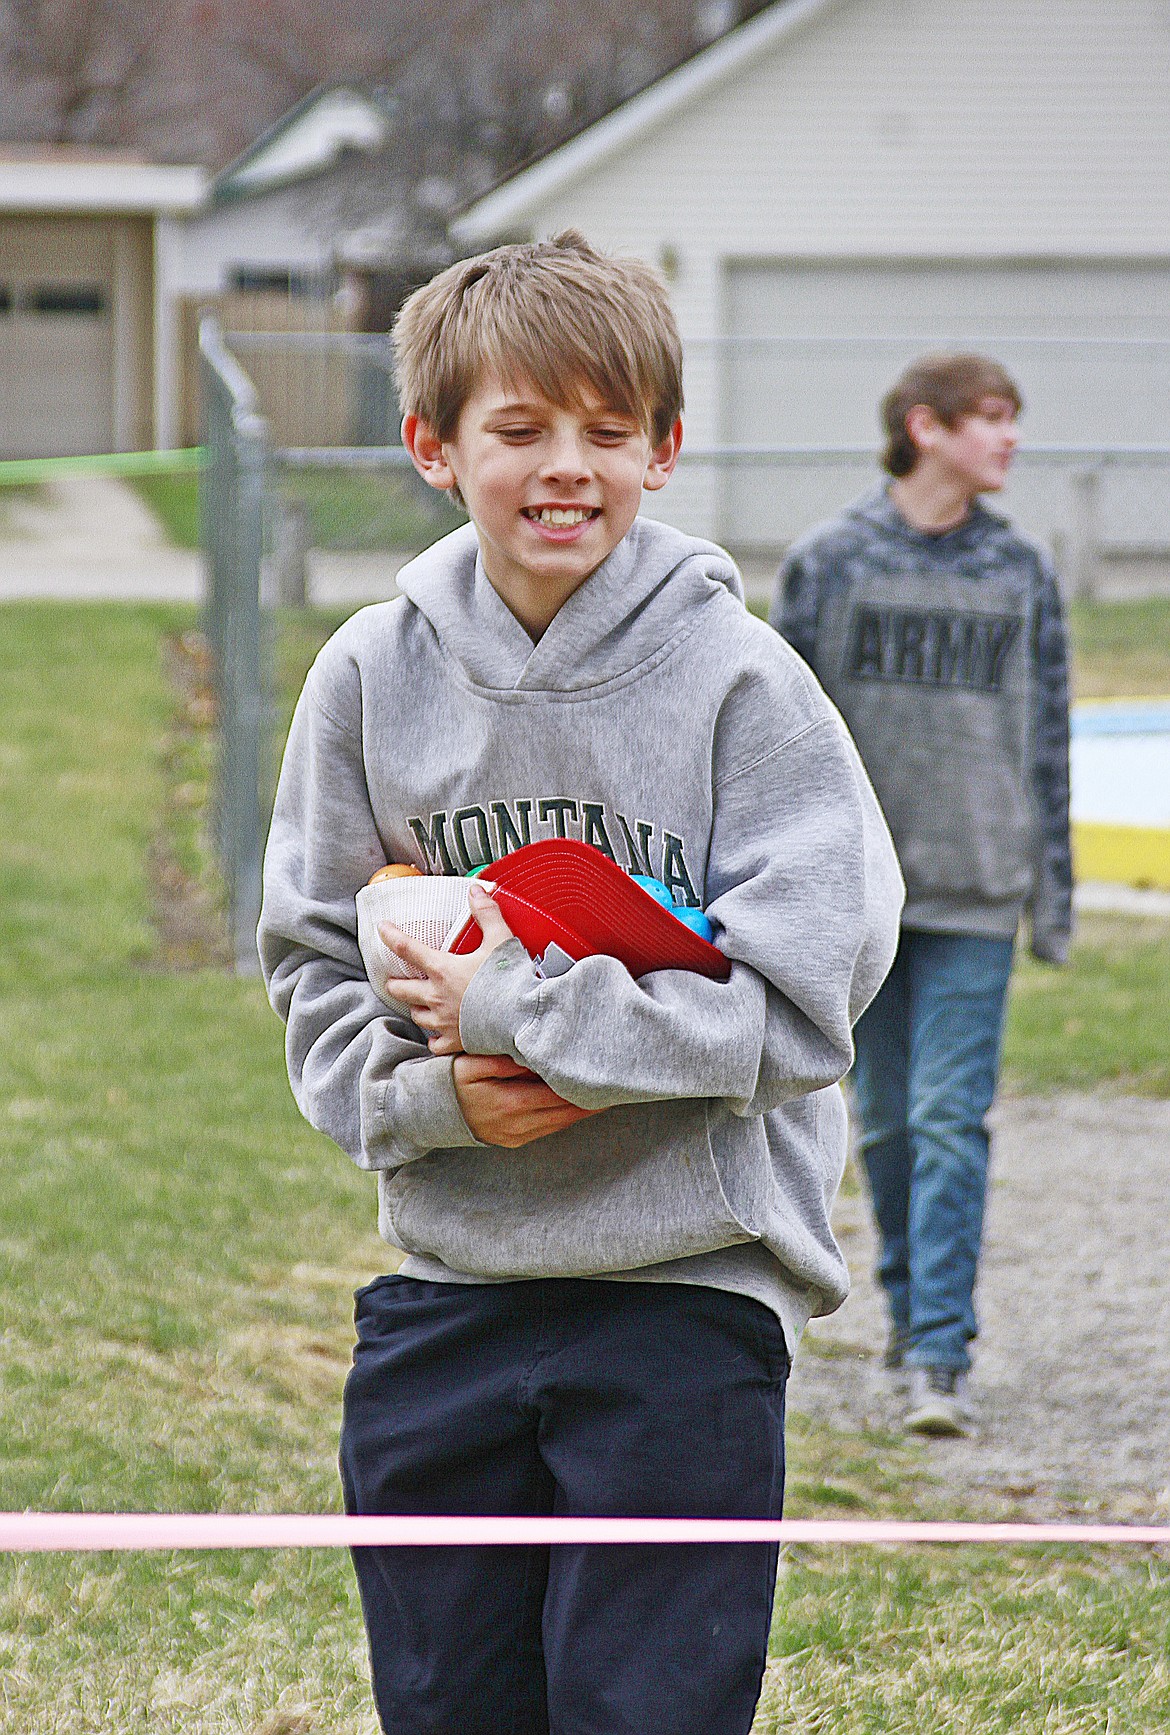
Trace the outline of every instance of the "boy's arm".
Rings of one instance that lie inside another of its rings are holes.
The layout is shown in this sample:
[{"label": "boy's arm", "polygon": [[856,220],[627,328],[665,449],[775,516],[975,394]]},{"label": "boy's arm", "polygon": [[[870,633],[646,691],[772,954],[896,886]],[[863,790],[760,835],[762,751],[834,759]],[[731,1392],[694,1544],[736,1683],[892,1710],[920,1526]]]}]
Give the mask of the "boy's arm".
[{"label": "boy's arm", "polygon": [[385,857],[369,803],[359,738],[314,699],[308,687],[297,709],[285,754],[265,861],[265,895],[257,940],[272,1004],[287,1024],[286,1052],[292,1090],[305,1119],[336,1141],[362,1169],[395,1168],[432,1150],[481,1143],[521,1144],[581,1117],[578,1110],[555,1103],[545,1086],[475,1060],[432,1057],[423,1036],[406,1013],[389,1013],[370,987],[357,944],[354,895]]},{"label": "boy's arm", "polygon": [[682,971],[660,971],[635,981],[614,958],[585,958],[562,976],[540,981],[518,941],[511,941],[489,956],[463,995],[459,1029],[467,1052],[505,1053],[530,1068],[569,1101],[594,1109],[651,1099],[725,1098],[735,1112],[748,1116],[840,1079],[853,1061],[851,1028],[887,973],[896,945],[903,888],[890,837],[858,756],[838,717],[821,712],[819,719],[718,782],[707,886],[707,911],[722,931],[720,945],[734,964],[727,984]]},{"label": "boy's arm", "polygon": [[791,644],[811,667],[815,667],[816,642],[820,596],[820,589],[815,562],[809,557],[791,553],[778,570],[768,623]]},{"label": "boy's arm", "polygon": [[1031,901],[1031,948],[1036,957],[1060,965],[1067,960],[1072,926],[1072,872],[1069,812],[1069,691],[1067,637],[1056,573],[1046,560],[1042,560],[1040,588],[1034,625],[1032,653],[1034,678],[1032,780],[1038,832],[1036,876]]}]

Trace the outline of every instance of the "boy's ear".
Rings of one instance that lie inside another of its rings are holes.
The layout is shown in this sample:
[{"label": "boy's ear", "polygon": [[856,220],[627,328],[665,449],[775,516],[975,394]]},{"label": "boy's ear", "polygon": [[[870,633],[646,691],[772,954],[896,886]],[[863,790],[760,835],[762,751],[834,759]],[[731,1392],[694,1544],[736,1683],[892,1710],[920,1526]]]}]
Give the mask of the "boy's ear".
[{"label": "boy's ear", "polygon": [[648,491],[656,491],[664,486],[676,465],[681,447],[683,434],[682,421],[678,418],[666,438],[652,449],[643,480],[643,488]]},{"label": "boy's ear", "polygon": [[922,404],[915,404],[906,412],[905,423],[908,436],[919,455],[931,449],[936,442],[936,435],[943,425],[935,411],[929,406]]},{"label": "boy's ear", "polygon": [[456,484],[456,477],[448,459],[444,444],[430,424],[413,414],[408,414],[402,421],[402,440],[417,471],[430,486],[441,491],[451,490]]}]

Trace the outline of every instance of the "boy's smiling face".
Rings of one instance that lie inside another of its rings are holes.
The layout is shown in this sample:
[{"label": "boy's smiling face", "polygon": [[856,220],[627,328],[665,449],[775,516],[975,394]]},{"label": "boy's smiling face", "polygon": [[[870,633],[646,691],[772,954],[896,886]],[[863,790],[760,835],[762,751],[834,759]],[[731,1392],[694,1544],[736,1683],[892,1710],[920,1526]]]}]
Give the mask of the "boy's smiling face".
[{"label": "boy's smiling face", "polygon": [[465,403],[454,436],[443,442],[417,416],[404,419],[403,439],[423,477],[436,488],[458,487],[478,533],[485,572],[499,594],[528,631],[538,637],[569,596],[599,567],[632,527],[644,489],[661,489],[673,469],[681,442],[681,423],[658,445],[636,419],[585,394],[571,405],[553,403],[527,381],[507,382],[487,376]]}]

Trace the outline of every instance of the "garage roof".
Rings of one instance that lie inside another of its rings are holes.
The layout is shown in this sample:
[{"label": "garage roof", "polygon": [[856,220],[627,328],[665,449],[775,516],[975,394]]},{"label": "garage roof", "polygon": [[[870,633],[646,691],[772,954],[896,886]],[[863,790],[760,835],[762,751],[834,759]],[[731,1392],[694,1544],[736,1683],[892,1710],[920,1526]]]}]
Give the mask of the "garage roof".
[{"label": "garage roof", "polygon": [[98,213],[119,215],[191,212],[204,203],[207,179],[201,167],[157,164],[125,154],[96,152],[76,147],[46,146],[27,148],[0,145],[0,211],[8,213]]},{"label": "garage roof", "polygon": [[214,179],[213,196],[218,201],[236,198],[306,178],[332,166],[346,150],[374,154],[385,145],[390,125],[389,111],[359,90],[343,84],[317,88],[275,123]]}]

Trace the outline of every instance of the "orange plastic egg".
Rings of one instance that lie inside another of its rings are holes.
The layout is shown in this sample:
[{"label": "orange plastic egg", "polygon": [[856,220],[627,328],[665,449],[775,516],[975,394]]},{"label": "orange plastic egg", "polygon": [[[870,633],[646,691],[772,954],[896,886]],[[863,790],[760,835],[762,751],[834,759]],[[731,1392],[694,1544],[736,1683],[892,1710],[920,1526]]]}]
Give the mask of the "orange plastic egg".
[{"label": "orange plastic egg", "polygon": [[422,877],[420,869],[416,866],[409,864],[390,863],[377,870],[371,877],[368,883],[372,885],[390,879],[415,876]]}]

